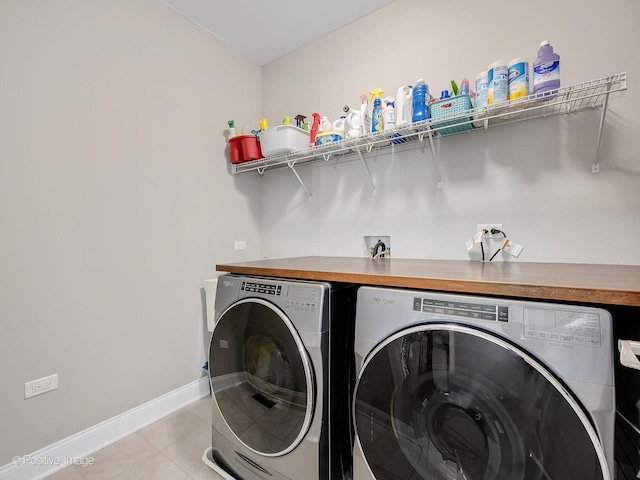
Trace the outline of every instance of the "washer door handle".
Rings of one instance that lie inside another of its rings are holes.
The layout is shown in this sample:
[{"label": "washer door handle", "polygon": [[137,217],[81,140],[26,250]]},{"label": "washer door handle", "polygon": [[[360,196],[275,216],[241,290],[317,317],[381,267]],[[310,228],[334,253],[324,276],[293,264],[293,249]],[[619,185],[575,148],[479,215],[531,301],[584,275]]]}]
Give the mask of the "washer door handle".
[{"label": "washer door handle", "polygon": [[640,342],[636,341],[628,340],[618,340],[618,349],[620,353],[620,360],[621,364],[627,367],[634,369],[640,370],[640,361],[637,356],[640,356]]}]

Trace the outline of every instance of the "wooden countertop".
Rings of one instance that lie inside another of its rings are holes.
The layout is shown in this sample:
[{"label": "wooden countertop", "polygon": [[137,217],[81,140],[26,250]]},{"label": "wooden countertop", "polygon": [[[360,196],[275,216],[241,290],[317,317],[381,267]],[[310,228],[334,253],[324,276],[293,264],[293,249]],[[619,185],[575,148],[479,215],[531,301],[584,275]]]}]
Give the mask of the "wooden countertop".
[{"label": "wooden countertop", "polygon": [[217,265],[216,270],[239,274],[373,285],[512,297],[617,305],[640,306],[640,266],[613,265],[509,262],[488,263],[465,261],[410,259],[376,259],[341,257],[319,257],[311,256]]}]

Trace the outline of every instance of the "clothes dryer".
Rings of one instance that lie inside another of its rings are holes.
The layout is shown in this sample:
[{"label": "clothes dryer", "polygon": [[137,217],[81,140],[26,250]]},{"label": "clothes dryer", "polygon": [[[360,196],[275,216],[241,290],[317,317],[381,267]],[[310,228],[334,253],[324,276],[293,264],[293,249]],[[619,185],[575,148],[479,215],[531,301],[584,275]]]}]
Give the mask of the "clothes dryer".
[{"label": "clothes dryer", "polygon": [[350,418],[350,396],[355,375],[353,364],[353,333],[356,287],[277,279],[226,275],[219,278],[216,297],[216,310],[221,313],[214,326],[210,345],[209,368],[213,401],[212,428],[212,447],[205,454],[205,462],[222,474],[223,478],[252,479],[348,479],[352,473],[352,433]]},{"label": "clothes dryer", "polygon": [[354,479],[359,480],[381,479],[470,480],[612,480],[615,414],[612,324],[611,315],[604,309],[419,291],[361,287],[357,296],[355,347],[357,374],[353,406],[356,440],[354,450]]}]

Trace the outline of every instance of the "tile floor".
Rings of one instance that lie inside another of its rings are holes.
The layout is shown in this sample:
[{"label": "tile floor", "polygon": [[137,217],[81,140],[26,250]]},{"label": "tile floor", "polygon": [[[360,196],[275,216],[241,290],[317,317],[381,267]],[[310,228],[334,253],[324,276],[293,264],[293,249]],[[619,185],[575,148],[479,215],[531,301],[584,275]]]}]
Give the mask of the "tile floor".
[{"label": "tile floor", "polygon": [[87,466],[72,465],[48,477],[49,480],[220,480],[219,476],[202,462],[203,451],[211,444],[211,398],[207,396],[97,452],[87,456],[94,459],[93,465]]}]

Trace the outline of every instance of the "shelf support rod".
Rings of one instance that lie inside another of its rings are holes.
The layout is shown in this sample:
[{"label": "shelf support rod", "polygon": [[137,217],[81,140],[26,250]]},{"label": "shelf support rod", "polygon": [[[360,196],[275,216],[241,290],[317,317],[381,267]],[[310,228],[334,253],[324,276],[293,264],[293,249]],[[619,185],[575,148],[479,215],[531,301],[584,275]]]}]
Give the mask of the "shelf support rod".
[{"label": "shelf support rod", "polygon": [[369,179],[372,189],[372,195],[376,195],[377,193],[376,187],[373,181],[372,176],[365,160],[359,147],[356,150],[361,161],[368,175]]},{"label": "shelf support rod", "polygon": [[441,178],[440,169],[435,150],[433,138],[433,134],[431,129],[427,130],[428,135],[430,148],[436,172],[437,178],[437,189],[443,189],[443,182]]},{"label": "shelf support rod", "polygon": [[294,174],[298,180],[300,184],[306,193],[308,197],[309,201],[313,200],[312,199],[312,195],[311,194],[305,185],[303,181],[297,172],[294,167],[295,166],[295,162],[291,162],[287,164],[291,170]]},{"label": "shelf support rod", "polygon": [[606,92],[601,114],[596,148],[594,161],[592,165],[592,173],[599,173],[600,169],[599,160],[598,162],[599,153],[603,131],[605,118],[607,110],[608,104],[609,94],[611,87],[611,81],[609,80],[606,87]]}]

